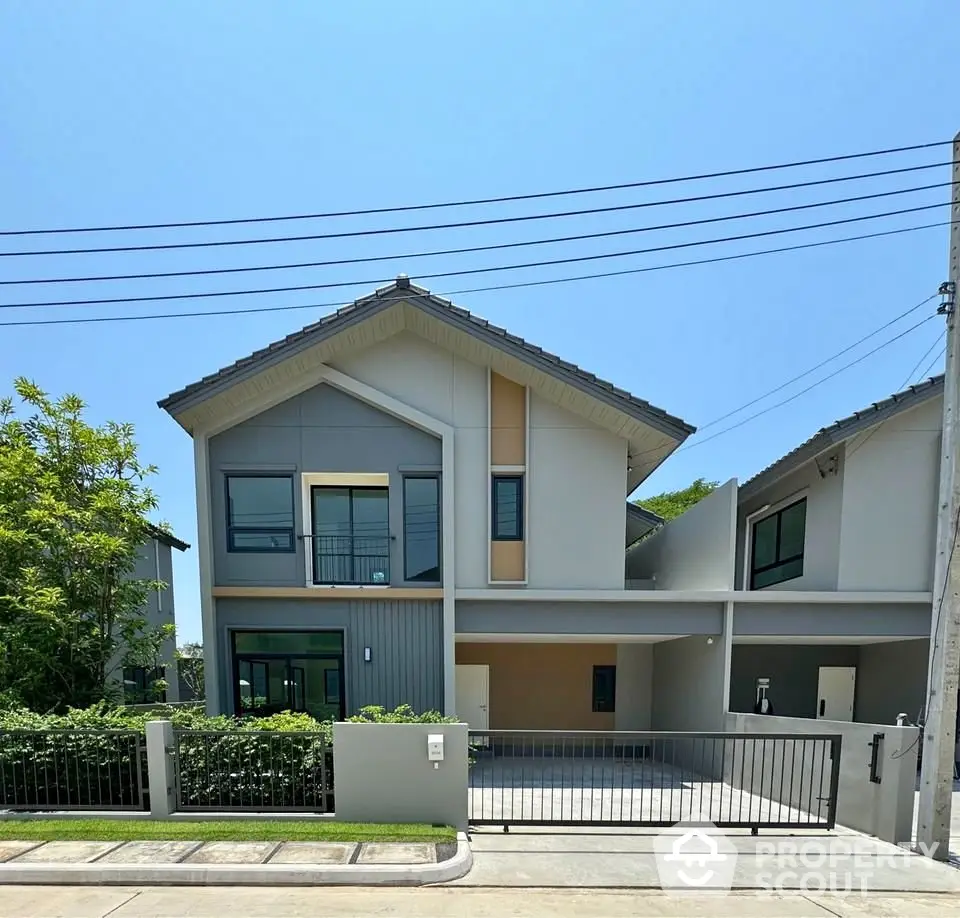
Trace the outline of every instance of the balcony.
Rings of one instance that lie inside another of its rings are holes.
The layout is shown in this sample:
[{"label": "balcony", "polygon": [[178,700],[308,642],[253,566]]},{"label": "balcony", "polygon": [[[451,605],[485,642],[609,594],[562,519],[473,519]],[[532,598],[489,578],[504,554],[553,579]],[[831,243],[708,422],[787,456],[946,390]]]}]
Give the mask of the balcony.
[{"label": "balcony", "polygon": [[314,585],[388,585],[390,581],[390,536],[312,536],[312,571]]}]

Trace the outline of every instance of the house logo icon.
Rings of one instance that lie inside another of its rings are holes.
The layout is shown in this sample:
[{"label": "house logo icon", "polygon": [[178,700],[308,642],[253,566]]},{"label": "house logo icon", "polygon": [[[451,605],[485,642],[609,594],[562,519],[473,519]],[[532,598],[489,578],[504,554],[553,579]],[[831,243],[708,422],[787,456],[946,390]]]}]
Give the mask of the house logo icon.
[{"label": "house logo icon", "polygon": [[669,828],[656,837],[654,846],[660,886],[666,891],[678,894],[710,890],[729,891],[732,885],[737,853],[731,841],[711,823],[684,821]]}]

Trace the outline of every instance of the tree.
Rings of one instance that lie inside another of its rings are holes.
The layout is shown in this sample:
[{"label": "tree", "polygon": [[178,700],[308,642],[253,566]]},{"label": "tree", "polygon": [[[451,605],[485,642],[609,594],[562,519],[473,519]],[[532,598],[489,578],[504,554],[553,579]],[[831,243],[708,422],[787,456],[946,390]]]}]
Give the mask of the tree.
[{"label": "tree", "polygon": [[635,501],[639,506],[660,516],[667,521],[672,520],[686,511],[712,492],[718,486],[718,482],[698,478],[689,486],[679,490],[663,492],[647,498],[642,498]]},{"label": "tree", "polygon": [[85,706],[120,692],[116,671],[125,664],[156,667],[162,643],[172,634],[172,626],[150,628],[144,614],[148,595],[166,584],[132,577],[140,548],[152,536],[146,516],[158,507],[155,495],[143,482],[156,468],[139,463],[132,425],[112,423],[93,427],[84,420],[85,404],[76,394],[53,400],[31,381],[19,377],[13,386],[28,416],[18,417],[13,398],[0,399],[0,695],[40,711]]},{"label": "tree", "polygon": [[201,700],[205,699],[204,665],[202,644],[195,642],[188,642],[177,649],[175,656],[177,662],[178,674],[182,679],[192,696],[191,700]]}]

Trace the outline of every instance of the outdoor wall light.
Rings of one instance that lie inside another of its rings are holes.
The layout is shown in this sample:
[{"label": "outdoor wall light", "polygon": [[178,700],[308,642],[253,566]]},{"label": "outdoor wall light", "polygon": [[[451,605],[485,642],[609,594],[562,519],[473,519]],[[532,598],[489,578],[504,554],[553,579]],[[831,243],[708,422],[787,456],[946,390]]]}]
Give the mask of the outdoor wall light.
[{"label": "outdoor wall light", "polygon": [[364,661],[369,663],[372,659],[372,651],[370,647],[364,647]]}]

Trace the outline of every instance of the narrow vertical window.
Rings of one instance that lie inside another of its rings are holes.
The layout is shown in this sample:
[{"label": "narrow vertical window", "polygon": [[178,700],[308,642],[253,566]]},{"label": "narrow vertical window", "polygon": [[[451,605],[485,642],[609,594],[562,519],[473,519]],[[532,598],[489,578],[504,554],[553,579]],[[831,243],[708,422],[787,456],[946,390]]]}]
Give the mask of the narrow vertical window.
[{"label": "narrow vertical window", "polygon": [[495,475],[493,479],[492,498],[493,502],[492,513],[492,539],[498,541],[523,541],[523,477],[519,475]]},{"label": "narrow vertical window", "polygon": [[440,582],[440,517],[439,480],[436,476],[425,477],[405,477],[403,484],[404,513],[403,524],[404,548],[404,579],[408,581]]}]

